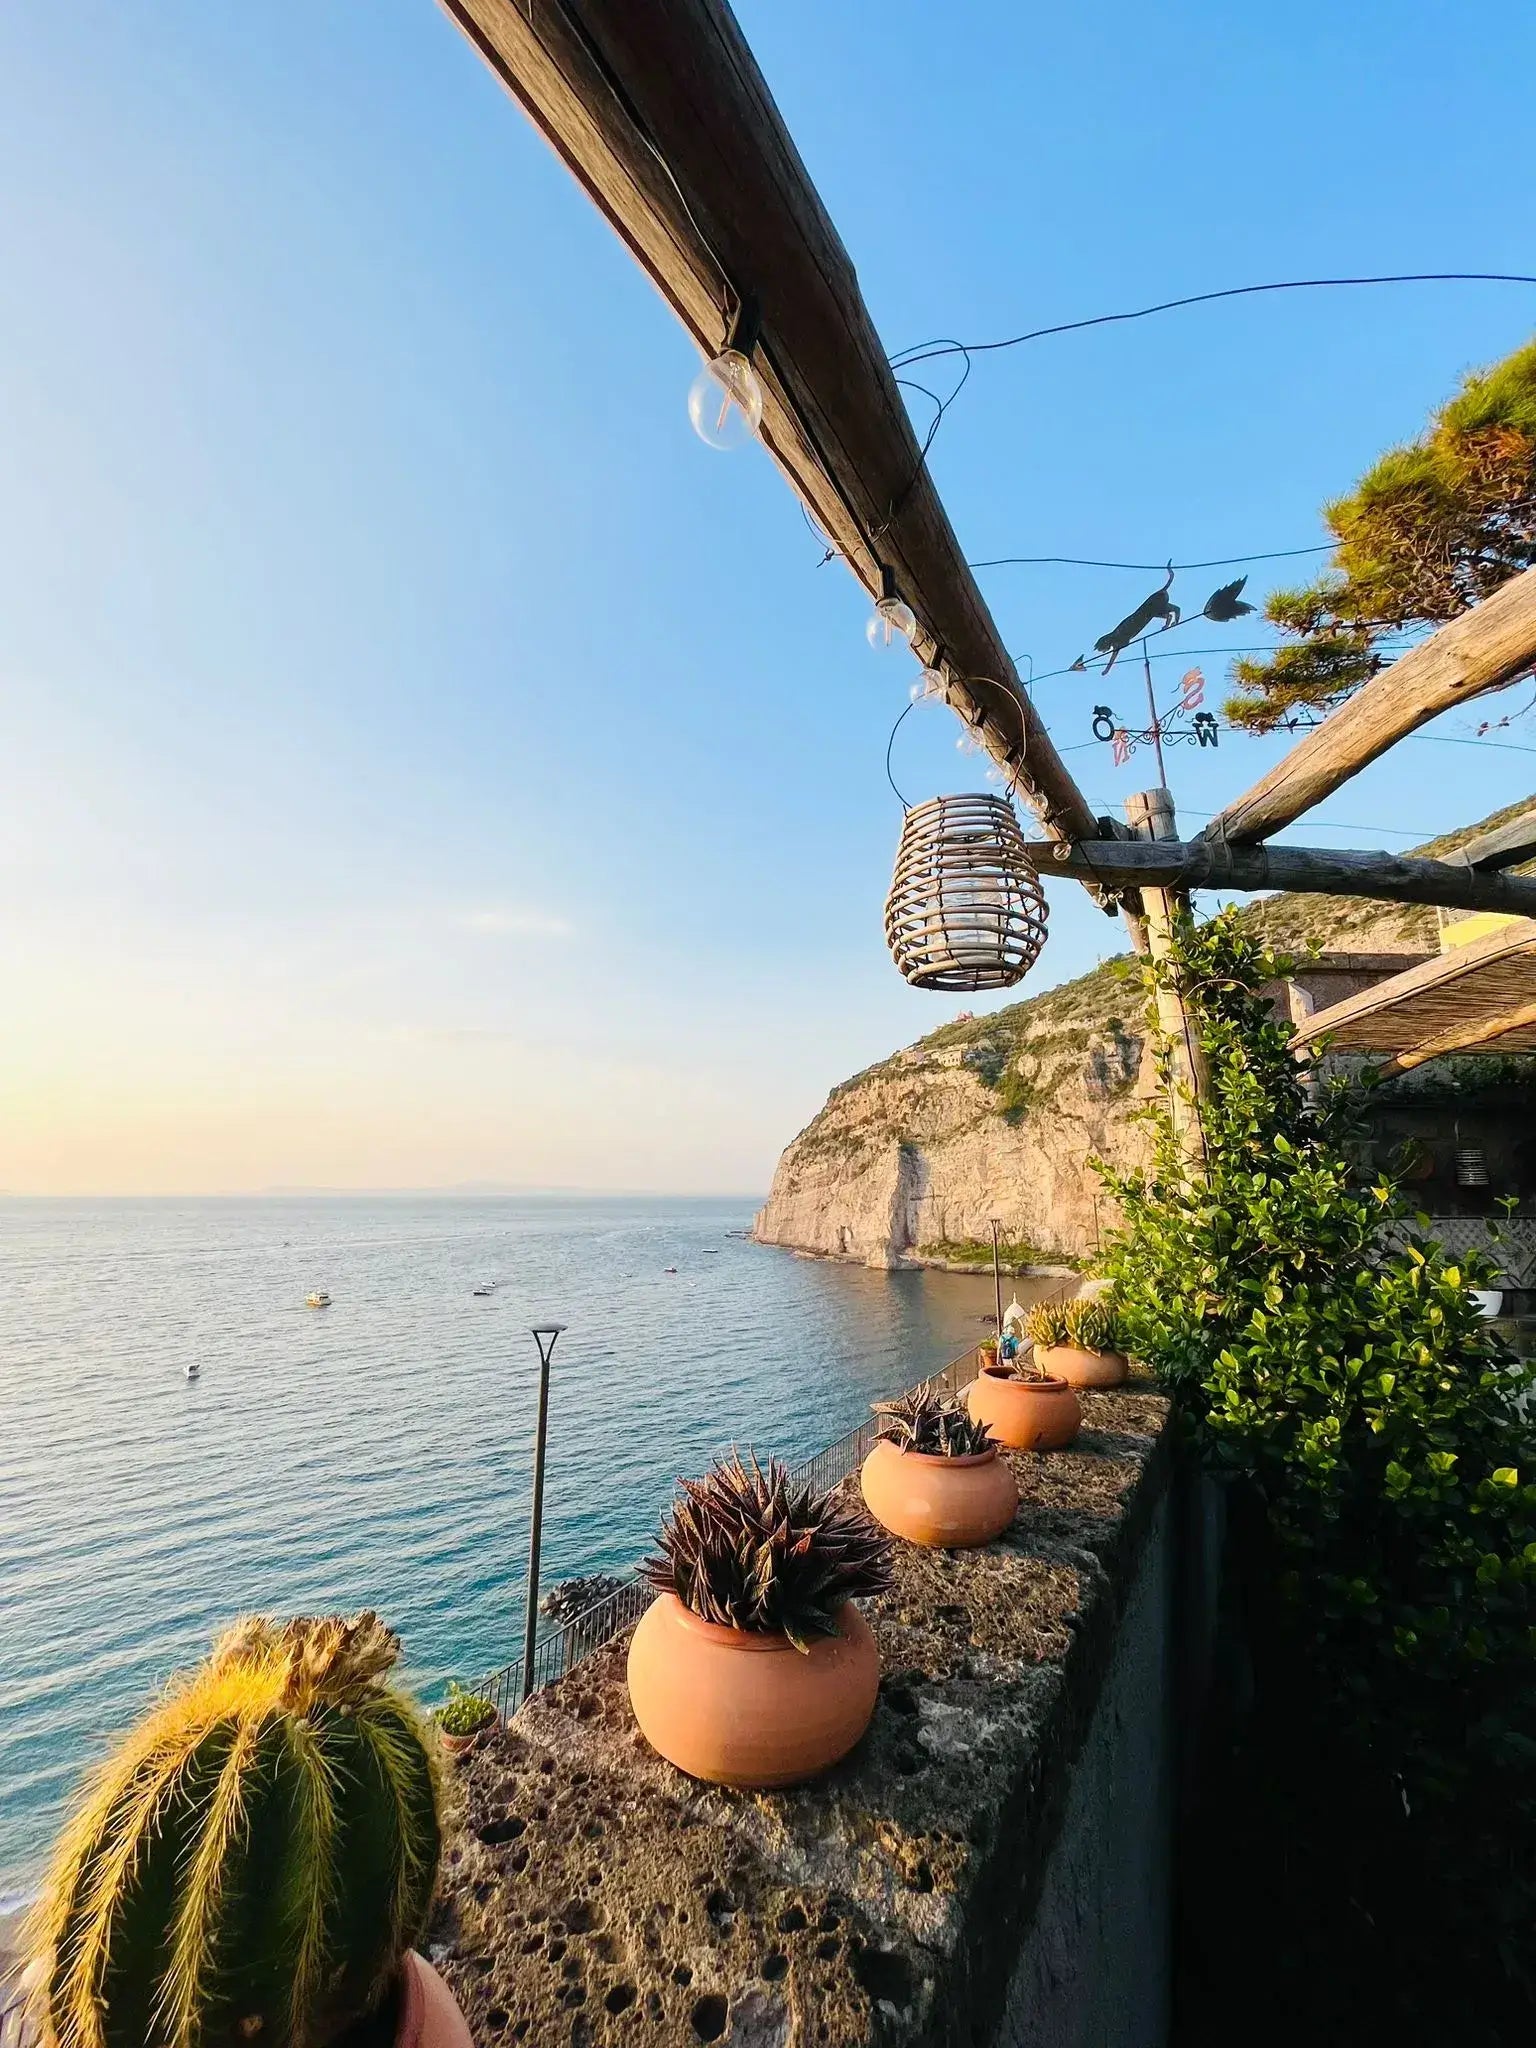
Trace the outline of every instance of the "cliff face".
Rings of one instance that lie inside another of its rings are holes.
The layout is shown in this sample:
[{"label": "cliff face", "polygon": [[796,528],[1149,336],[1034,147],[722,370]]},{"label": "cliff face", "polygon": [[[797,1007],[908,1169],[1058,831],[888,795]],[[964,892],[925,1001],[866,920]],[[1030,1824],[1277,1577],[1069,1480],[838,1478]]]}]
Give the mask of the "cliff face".
[{"label": "cliff face", "polygon": [[[1121,1167],[1143,1157],[1146,1128],[1135,1121],[1145,1032],[1139,977],[1114,961],[1069,984],[984,1017],[951,1023],[834,1089],[822,1111],[783,1153],[753,1233],[762,1242],[880,1265],[894,1265],[929,1248],[990,1238],[989,1218],[1001,1218],[1008,1239],[1030,1245],[1040,1258],[1091,1256],[1111,1212],[1087,1160],[1096,1154]],[[1437,948],[1438,924],[1434,910],[1337,897],[1280,895],[1255,904],[1249,914],[1257,931],[1276,949],[1301,955],[1314,945],[1357,958],[1374,955],[1377,973]],[[1530,799],[1417,850],[1434,857],[1525,809]]]},{"label": "cliff face", "polygon": [[889,1266],[927,1247],[989,1236],[989,1218],[1002,1218],[1008,1239],[1025,1241],[1043,1257],[1092,1253],[1098,1183],[1085,1163],[1095,1153],[1120,1164],[1140,1155],[1141,1129],[1130,1122],[1143,1047],[1138,984],[1110,967],[989,1017],[950,1024],[834,1090],[823,1110],[784,1152],[753,1233],[764,1242]]}]

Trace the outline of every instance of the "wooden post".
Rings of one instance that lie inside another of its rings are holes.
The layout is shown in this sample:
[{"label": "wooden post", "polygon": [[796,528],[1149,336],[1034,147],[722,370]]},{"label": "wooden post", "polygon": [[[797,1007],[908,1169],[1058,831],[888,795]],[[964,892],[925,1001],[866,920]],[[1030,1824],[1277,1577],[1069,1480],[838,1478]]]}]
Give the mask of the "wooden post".
[{"label": "wooden post", "polygon": [[[1206,1162],[1204,1137],[1198,1104],[1208,1091],[1208,1078],[1203,1055],[1180,993],[1159,981],[1156,991],[1157,1020],[1166,1060],[1169,1108],[1175,1132],[1192,1170],[1204,1174]],[[1173,951],[1175,924],[1188,910],[1187,891],[1144,887],[1141,892],[1149,955],[1156,969]],[[1177,839],[1173,800],[1165,787],[1127,797],[1126,811],[1133,837],[1150,840]]]}]

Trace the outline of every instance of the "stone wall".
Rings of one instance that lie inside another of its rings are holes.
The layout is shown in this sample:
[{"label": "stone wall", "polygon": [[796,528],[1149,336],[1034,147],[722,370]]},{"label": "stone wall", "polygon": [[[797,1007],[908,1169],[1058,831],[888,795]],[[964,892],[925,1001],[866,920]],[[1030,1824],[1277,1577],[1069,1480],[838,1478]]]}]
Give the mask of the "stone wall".
[{"label": "stone wall", "polygon": [[693,1783],[651,1753],[629,1715],[620,1638],[480,1742],[454,1774],[456,1818],[434,1948],[483,2048],[524,2040],[546,2048],[681,2048],[716,2039],[739,2048],[918,2048],[1151,2047],[1165,2039],[1173,1715],[1166,1406],[1158,1394],[1134,1388],[1085,1398],[1086,1430],[1070,1451],[1013,1459],[1023,1501],[1013,1529],[981,1552],[932,1553],[901,1546],[896,1587],[869,1608],[885,1673],[872,1729],[851,1758],[818,1784],[783,1794],[740,1795]]}]

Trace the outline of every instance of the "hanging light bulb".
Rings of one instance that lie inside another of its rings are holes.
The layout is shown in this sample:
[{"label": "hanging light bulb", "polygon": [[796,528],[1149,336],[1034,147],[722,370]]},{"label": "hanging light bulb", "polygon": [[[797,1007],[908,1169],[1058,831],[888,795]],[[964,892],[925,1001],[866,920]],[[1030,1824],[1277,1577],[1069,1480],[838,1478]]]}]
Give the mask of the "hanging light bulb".
[{"label": "hanging light bulb", "polygon": [[943,673],[935,667],[923,668],[919,679],[911,686],[910,695],[911,702],[915,705],[945,701],[947,687]]},{"label": "hanging light bulb", "polygon": [[871,648],[879,653],[909,642],[918,625],[914,613],[896,594],[893,570],[881,565],[881,593],[866,627],[866,638]]},{"label": "hanging light bulb", "polygon": [[695,432],[710,447],[728,451],[746,444],[757,434],[761,422],[763,403],[762,388],[747,356],[735,349],[726,348],[702,367],[689,390],[688,409]]},{"label": "hanging light bulb", "polygon": [[966,731],[955,742],[957,751],[966,756],[980,755],[983,751],[982,743],[973,731]]},{"label": "hanging light bulb", "polygon": [[741,294],[721,352],[702,366],[688,393],[688,409],[693,428],[707,445],[722,450],[733,450],[755,437],[762,421],[763,391],[751,360],[759,338],[761,323],[758,303],[752,294]]}]

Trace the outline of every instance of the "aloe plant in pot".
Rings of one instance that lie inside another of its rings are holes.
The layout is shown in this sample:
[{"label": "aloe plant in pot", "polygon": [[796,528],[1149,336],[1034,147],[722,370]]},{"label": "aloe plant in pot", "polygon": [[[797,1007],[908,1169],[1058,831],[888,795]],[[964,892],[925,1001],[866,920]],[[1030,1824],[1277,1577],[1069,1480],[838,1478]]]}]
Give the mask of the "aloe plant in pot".
[{"label": "aloe plant in pot", "polygon": [[1011,1524],[1018,1506],[1017,1485],[986,1423],[972,1416],[961,1402],[918,1389],[894,1402],[875,1404],[881,1434],[861,1468],[860,1485],[865,1500],[876,1519],[898,1536],[927,1548],[966,1548],[986,1544]]},{"label": "aloe plant in pot", "polygon": [[1036,1361],[1044,1371],[1079,1387],[1102,1388],[1122,1384],[1128,1376],[1128,1361],[1122,1349],[1118,1319],[1111,1300],[1083,1298],[1066,1303],[1039,1303],[1030,1313],[1027,1330],[1035,1348]]},{"label": "aloe plant in pot", "polygon": [[859,1741],[874,1711],[880,1666],[873,1633],[853,1602],[887,1590],[891,1572],[891,1543],[853,1501],[792,1484],[783,1465],[731,1456],[698,1480],[684,1480],[660,1532],[656,1554],[640,1570],[659,1595],[634,1630],[627,1667],[631,1703],[643,1735],[663,1757],[697,1779],[744,1788],[771,1788],[800,1782],[829,1768]]},{"label": "aloe plant in pot", "polygon": [[431,1738],[411,1703],[385,1682],[400,1645],[373,1613],[275,1623],[257,1616],[240,1622],[216,1644],[211,1658],[146,1717],[105,1765],[63,1835],[29,1935],[43,2048],[217,2048],[256,2041],[268,2048],[424,2048],[470,2048],[470,2034],[446,1986],[414,1948],[424,1933],[440,1856],[438,1793]]}]

